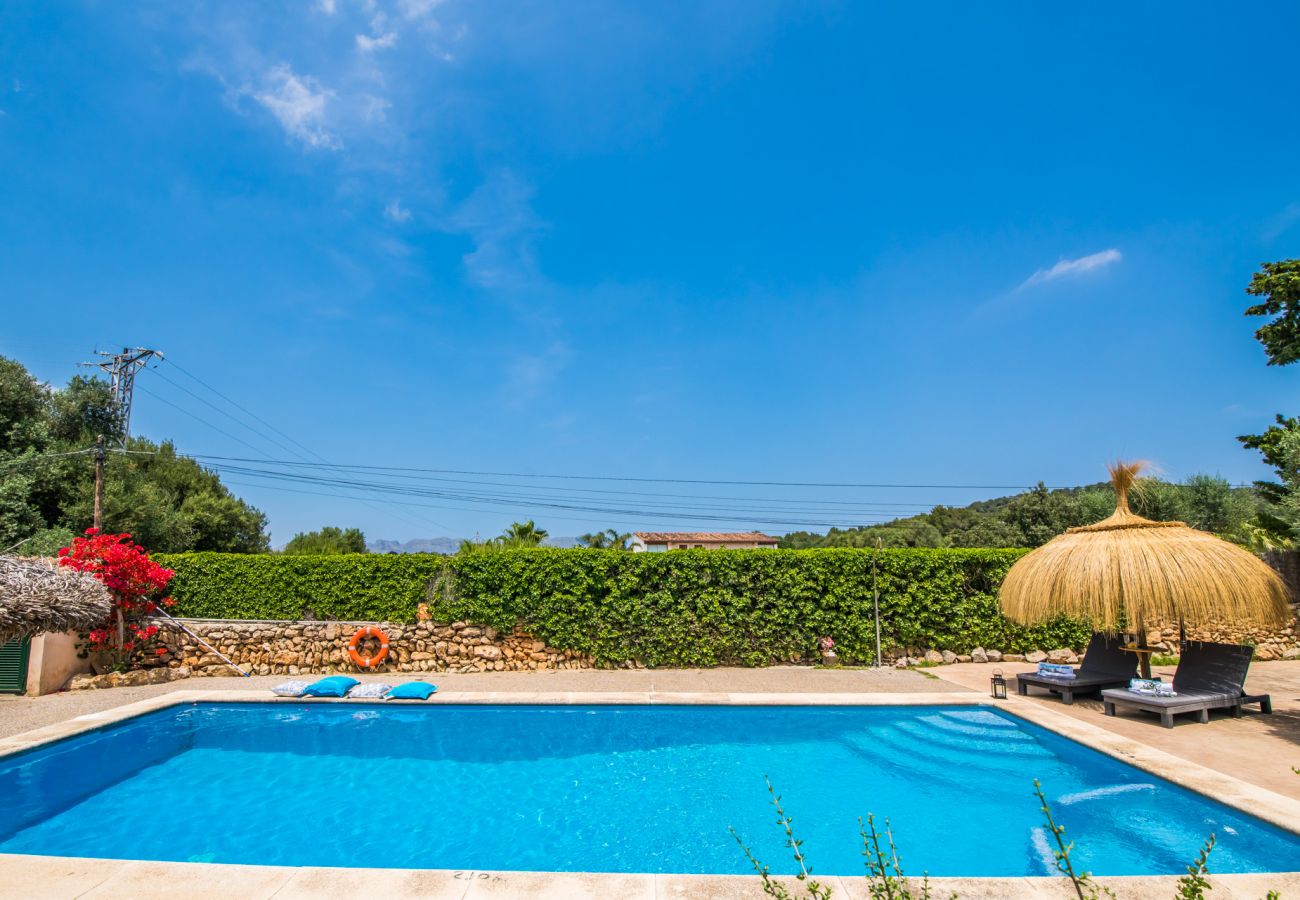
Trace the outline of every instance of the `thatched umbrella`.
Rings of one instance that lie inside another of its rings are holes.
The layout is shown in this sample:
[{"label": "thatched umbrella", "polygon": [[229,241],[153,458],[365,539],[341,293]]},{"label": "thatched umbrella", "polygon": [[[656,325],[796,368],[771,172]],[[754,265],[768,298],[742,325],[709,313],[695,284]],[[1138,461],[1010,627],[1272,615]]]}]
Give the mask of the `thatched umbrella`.
[{"label": "thatched umbrella", "polygon": [[[1098,630],[1114,632],[1122,621],[1139,635],[1139,647],[1145,647],[1146,626],[1164,623],[1208,624],[1217,621],[1268,626],[1286,623],[1292,616],[1285,585],[1273,569],[1245,549],[1180,522],[1151,521],[1129,510],[1128,493],[1144,464],[1118,462],[1109,468],[1118,501],[1114,515],[1094,524],[1072,528],[1018,560],[1007,573],[1000,590],[1001,609],[1009,619],[1028,624],[1063,615],[1088,622]],[[1143,675],[1150,675],[1147,654],[1141,654]]]},{"label": "thatched umbrella", "polygon": [[98,626],[107,620],[112,608],[112,598],[104,585],[91,575],[63,568],[44,560],[0,556],[0,643],[45,632],[86,631]]}]

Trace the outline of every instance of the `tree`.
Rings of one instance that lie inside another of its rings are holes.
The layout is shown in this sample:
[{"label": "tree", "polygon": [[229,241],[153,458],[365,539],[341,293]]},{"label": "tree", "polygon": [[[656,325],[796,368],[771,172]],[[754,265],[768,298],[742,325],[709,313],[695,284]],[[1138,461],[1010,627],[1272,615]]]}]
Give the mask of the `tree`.
[{"label": "tree", "polygon": [[629,549],[629,543],[633,536],[629,533],[622,533],[613,528],[600,532],[590,533],[579,536],[579,540],[588,548],[597,549],[612,549],[625,550]]},{"label": "tree", "polygon": [[[1276,423],[1260,434],[1239,436],[1238,440],[1248,449],[1258,450],[1265,460],[1278,474],[1280,482],[1255,482],[1265,505],[1243,532],[1249,544],[1260,547],[1289,546],[1300,534],[1300,521],[1296,517],[1300,503],[1300,423],[1296,418],[1277,414]],[[1271,320],[1256,331],[1255,337],[1264,347],[1269,365],[1284,366],[1300,361],[1300,258],[1262,264],[1261,271],[1255,273],[1246,291],[1251,296],[1264,298],[1262,302],[1247,308],[1246,315],[1273,316]]]},{"label": "tree", "polygon": [[530,519],[523,523],[516,522],[511,524],[503,533],[498,540],[506,545],[521,547],[538,546],[548,537],[548,531],[536,527],[534,521]]},{"label": "tree", "polygon": [[349,528],[345,530],[332,526],[326,526],[317,531],[297,534],[287,543],[282,552],[287,555],[326,555],[367,553],[364,533],[359,528]]},{"label": "tree", "polygon": [[[47,535],[40,541],[27,541],[47,548],[53,534],[80,533],[92,520],[94,469],[88,450],[100,434],[112,445],[121,445],[121,431],[110,388],[103,380],[76,376],[61,390],[53,390],[37,382],[20,363],[0,356],[0,551],[37,534]],[[177,454],[172,445],[133,437],[125,453],[110,453],[106,466],[104,525],[111,531],[131,533],[140,544],[156,551],[209,550],[231,552],[267,552],[266,516],[233,495],[216,474]]]},{"label": "tree", "polygon": [[1025,539],[1024,546],[1033,547],[1040,546],[1068,528],[1082,523],[1080,505],[1073,493],[1049,490],[1040,482],[1033,489],[1012,499],[1002,516],[1003,520],[1018,529]]},{"label": "tree", "polygon": [[1263,346],[1268,357],[1268,365],[1284,366],[1300,361],[1300,258],[1270,263],[1263,263],[1260,271],[1255,273],[1245,292],[1251,296],[1264,298],[1261,302],[1246,309],[1247,316],[1273,316],[1271,320],[1256,331],[1255,337]]},{"label": "tree", "polygon": [[[1100,484],[1077,488],[1048,489],[1041,483],[1030,491],[1011,496],[979,501],[961,509],[940,504],[927,513],[875,525],[844,529],[833,527],[824,535],[803,531],[784,535],[779,546],[794,549],[825,547],[872,547],[878,540],[883,547],[1029,547],[1041,545],[1071,527],[1094,523],[1112,514],[1115,508],[1115,493],[1109,486]],[[1260,508],[1260,498],[1253,489],[1234,488],[1222,478],[1195,474],[1180,485],[1148,478],[1132,498],[1136,513],[1158,520],[1179,520],[1234,540],[1247,540],[1247,526]],[[1295,462],[1289,470],[1300,487],[1300,430],[1295,431]],[[1300,522],[1300,502],[1295,511]]]}]

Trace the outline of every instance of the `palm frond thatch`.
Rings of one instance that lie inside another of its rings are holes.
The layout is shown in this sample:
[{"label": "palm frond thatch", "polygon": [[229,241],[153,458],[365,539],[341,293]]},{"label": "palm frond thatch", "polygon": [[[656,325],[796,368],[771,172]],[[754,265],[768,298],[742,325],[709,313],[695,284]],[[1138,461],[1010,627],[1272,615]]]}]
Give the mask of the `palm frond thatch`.
[{"label": "palm frond thatch", "polygon": [[1131,513],[1127,496],[1144,464],[1118,462],[1108,468],[1117,494],[1117,511],[1103,521],[1071,529],[1021,558],[1008,572],[999,591],[1003,614],[1015,621],[1033,624],[1061,614],[1092,623],[1096,628],[1111,629],[1123,620],[1131,627],[1182,621],[1192,625],[1226,621],[1268,626],[1286,623],[1292,616],[1286,588],[1276,572],[1256,556],[1235,545],[1180,522],[1157,522]]},{"label": "palm frond thatch", "polygon": [[112,610],[112,598],[104,586],[93,576],[60,567],[46,560],[0,556],[0,643],[45,632],[82,631],[91,629],[105,622]]}]

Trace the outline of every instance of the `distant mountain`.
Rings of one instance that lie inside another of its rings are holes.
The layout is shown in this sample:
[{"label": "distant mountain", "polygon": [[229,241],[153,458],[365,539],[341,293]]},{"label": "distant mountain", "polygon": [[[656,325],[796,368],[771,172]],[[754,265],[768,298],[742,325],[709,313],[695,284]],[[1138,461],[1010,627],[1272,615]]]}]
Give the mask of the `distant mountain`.
[{"label": "distant mountain", "polygon": [[383,539],[372,539],[367,542],[367,550],[372,553],[434,553],[446,555],[457,552],[461,539],[444,537],[435,538],[419,538],[401,542]]},{"label": "distant mountain", "polygon": [[577,537],[561,536],[549,537],[543,541],[543,546],[557,548],[572,548],[582,546],[582,542]]},{"label": "distant mountain", "polygon": [[[461,538],[437,537],[435,538],[418,538],[402,542],[384,539],[372,539],[367,542],[367,550],[372,553],[434,553],[448,555],[456,553],[461,542]],[[542,546],[560,548],[570,548],[580,546],[581,542],[575,537],[560,536],[546,539]]]}]

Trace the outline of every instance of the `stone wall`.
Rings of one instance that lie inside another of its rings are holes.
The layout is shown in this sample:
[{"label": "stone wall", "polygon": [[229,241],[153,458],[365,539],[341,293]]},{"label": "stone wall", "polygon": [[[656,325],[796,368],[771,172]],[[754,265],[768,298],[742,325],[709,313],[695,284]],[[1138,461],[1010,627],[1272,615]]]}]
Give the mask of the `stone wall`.
[{"label": "stone wall", "polygon": [[[468,672],[595,668],[591,658],[575,651],[553,648],[523,632],[505,633],[464,622],[438,623],[424,621],[411,625],[381,624],[390,641],[389,658],[372,672]],[[348,658],[347,644],[362,622],[188,620],[182,623],[250,673],[288,675],[360,671]],[[1255,644],[1257,659],[1300,659],[1300,631],[1294,621],[1286,627],[1263,633],[1225,625],[1188,630],[1189,640]],[[1050,656],[1053,661],[1076,663],[1076,653],[1068,648],[1047,648],[1027,654],[1004,654],[993,648],[976,648],[969,654],[919,649],[885,653],[886,661],[900,667],[923,663],[1040,661]],[[159,637],[170,652],[162,661],[173,669],[184,668],[196,675],[230,675],[229,667],[197,641],[163,622]],[[1148,632],[1148,644],[1160,652],[1177,654],[1178,628],[1166,627]]]},{"label": "stone wall", "polygon": [[[369,672],[470,672],[592,668],[591,659],[574,651],[554,649],[524,633],[504,633],[463,622],[449,623],[420,622],[412,625],[380,623],[391,642],[387,659]],[[182,623],[241,667],[254,674],[296,674],[360,671],[348,656],[348,644],[358,627],[372,623],[304,621],[238,621],[185,619]],[[223,675],[232,673],[218,656],[181,631],[163,624],[159,637],[170,652],[166,660],[169,667],[186,667],[195,675]]]}]

